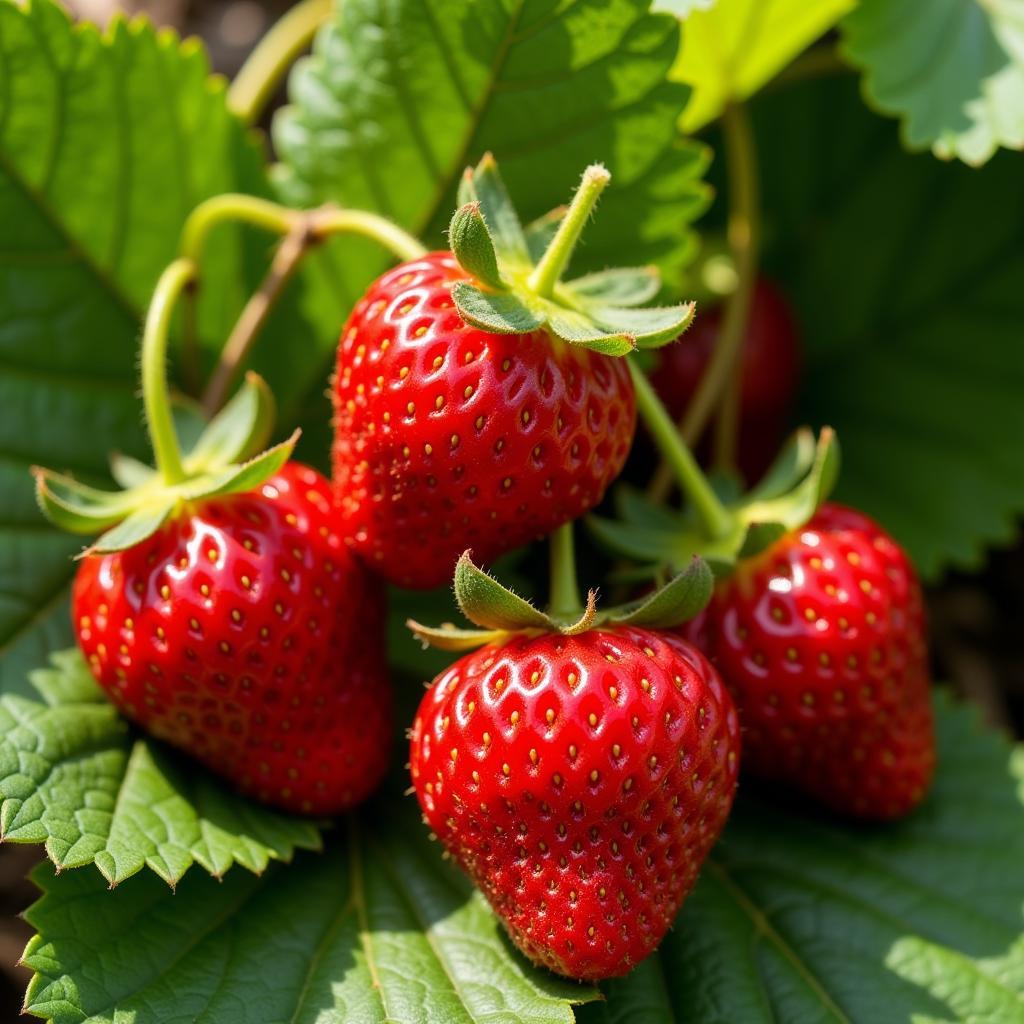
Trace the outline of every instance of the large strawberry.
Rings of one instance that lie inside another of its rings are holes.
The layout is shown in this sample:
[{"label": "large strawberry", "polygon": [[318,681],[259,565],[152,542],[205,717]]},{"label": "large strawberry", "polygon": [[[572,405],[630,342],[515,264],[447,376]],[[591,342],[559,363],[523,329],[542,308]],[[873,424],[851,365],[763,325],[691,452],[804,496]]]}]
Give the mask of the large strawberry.
[{"label": "large strawberry", "polygon": [[707,611],[687,626],[687,635],[710,654],[736,698],[742,716],[746,768],[764,778],[786,781],[843,814],[884,820],[903,816],[921,800],[931,780],[935,758],[921,589],[903,549],[867,516],[839,505],[825,503],[806,525],[791,531],[755,557],[740,562],[733,574],[721,582]]},{"label": "large strawberry", "polygon": [[745,763],[750,772],[808,793],[840,814],[879,821],[904,816],[923,798],[932,777],[935,755],[921,589],[905,553],[877,524],[853,509],[822,503],[837,476],[838,454],[831,431],[824,430],[818,445],[803,431],[758,488],[730,506],[721,505],[700,476],[690,457],[674,442],[680,481],[698,512],[680,517],[666,510],[645,508],[635,497],[621,506],[628,522],[593,521],[594,532],[617,551],[668,564],[682,564],[698,550],[719,563],[720,581],[708,610],[687,625],[683,633],[710,655],[736,699],[744,729]]},{"label": "large strawberry", "polygon": [[630,372],[621,356],[636,347],[662,344],[678,334],[693,313],[690,305],[648,310],[634,308],[658,291],[658,275],[649,269],[608,271],[563,283],[558,281],[582,226],[609,176],[602,168],[589,168],[569,211],[524,232],[489,157],[467,174],[449,236],[453,251],[433,253],[398,266],[375,282],[356,306],[342,333],[333,390],[335,412],[334,477],[347,540],[365,561],[395,584],[428,588],[448,581],[459,553],[470,544],[486,560],[549,532],[595,506],[626,460],[636,424]]},{"label": "large strawberry", "polygon": [[[758,480],[774,459],[784,437],[797,387],[801,356],[800,340],[794,316],[782,294],[764,278],[759,278],[753,290],[741,358],[741,422],[738,456],[741,471],[747,480]],[[681,418],[697,390],[722,329],[723,313],[721,305],[699,316],[680,342],[663,348],[652,377],[659,395],[674,419]]]},{"label": "large strawberry", "polygon": [[157,470],[122,457],[113,464],[123,492],[100,491],[46,470],[36,470],[40,507],[58,525],[83,534],[105,531],[82,556],[73,590],[74,626],[81,649],[100,684],[126,715],[157,737],[181,747],[255,797],[296,812],[327,815],[351,806],[375,787],[386,767],[391,699],[383,654],[383,588],[351,556],[339,535],[328,481],[311,469],[288,462],[295,438],[250,459],[269,431],[270,397],[263,382],[252,375],[233,401],[212,420],[188,456],[182,457],[170,412],[163,372],[167,328],[174,299],[194,273],[189,263],[173,263],[159,282],[142,343],[143,394]]},{"label": "large strawberry", "polygon": [[[714,668],[698,650],[669,631],[635,624],[644,619],[635,610],[623,620],[585,620],[570,627],[523,617],[524,632],[491,632],[485,647],[459,659],[435,680],[422,701],[412,731],[410,766],[415,789],[427,822],[459,864],[480,887],[519,948],[532,959],[567,977],[594,980],[625,974],[657,947],[676,915],[730,811],[738,772],[739,730],[735,710]],[[492,627],[514,623],[480,612],[480,575],[466,559],[459,564],[455,588],[465,611]]]}]

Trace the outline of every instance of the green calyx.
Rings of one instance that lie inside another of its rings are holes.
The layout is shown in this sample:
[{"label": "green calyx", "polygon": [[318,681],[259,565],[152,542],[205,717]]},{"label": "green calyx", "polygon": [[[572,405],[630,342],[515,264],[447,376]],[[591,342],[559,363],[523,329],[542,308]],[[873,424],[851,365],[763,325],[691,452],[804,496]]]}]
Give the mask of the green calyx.
[{"label": "green calyx", "polygon": [[652,628],[671,628],[697,615],[711,599],[713,576],[707,564],[699,558],[693,558],[687,568],[661,588],[639,600],[599,611],[594,590],[588,593],[585,608],[578,614],[569,615],[542,611],[504,586],[497,579],[475,566],[468,550],[460,558],[455,571],[454,592],[461,612],[477,628],[462,628],[449,624],[431,628],[409,619],[407,626],[425,645],[451,651],[465,651],[490,643],[503,643],[516,635],[539,636],[545,634],[575,636],[595,628],[615,626],[632,626]]},{"label": "green calyx", "polygon": [[804,525],[831,493],[839,472],[839,446],[833,429],[823,427],[817,439],[807,427],[797,431],[759,484],[745,495],[723,504],[725,529],[712,538],[693,507],[681,513],[652,502],[634,490],[620,486],[616,494],[617,520],[591,516],[586,522],[592,534],[606,549],[647,565],[643,575],[652,576],[660,567],[678,568],[688,564],[696,554],[707,560],[718,574],[728,574],[740,559],[751,557],[765,550],[783,535]]},{"label": "green calyx", "polygon": [[562,341],[619,357],[639,348],[655,348],[674,340],[689,325],[694,313],[693,302],[663,307],[645,307],[661,288],[660,274],[652,267],[605,270],[563,282],[561,276],[602,191],[610,181],[610,173],[600,165],[589,166],[572,201],[524,228],[500,177],[495,160],[488,153],[475,168],[466,171],[459,188],[459,207],[450,223],[449,246],[463,268],[475,279],[456,283],[451,292],[462,319],[481,329],[497,333],[517,334],[544,329]]},{"label": "green calyx", "polygon": [[273,396],[263,379],[251,372],[232,400],[203,428],[187,454],[182,454],[169,400],[165,374],[167,335],[175,301],[192,279],[194,270],[189,260],[172,263],[160,278],[149,310],[142,344],[142,388],[148,429],[156,461],[155,469],[125,455],[114,454],[111,459],[112,476],[124,488],[118,492],[96,489],[52,470],[34,467],[37,501],[45,516],[57,526],[72,533],[101,535],[83,554],[122,551],[148,538],[189,502],[251,490],[278,471],[290,457],[300,432],[280,444],[262,451],[270,435],[274,412]]}]

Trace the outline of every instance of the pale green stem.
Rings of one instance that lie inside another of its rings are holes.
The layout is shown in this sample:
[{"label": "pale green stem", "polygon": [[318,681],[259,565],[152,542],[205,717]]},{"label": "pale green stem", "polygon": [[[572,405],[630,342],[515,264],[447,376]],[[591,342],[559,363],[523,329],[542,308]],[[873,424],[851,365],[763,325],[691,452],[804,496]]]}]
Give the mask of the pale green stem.
[{"label": "pale green stem", "polygon": [[282,80],[294,62],[309,46],[317,30],[330,16],[335,4],[330,0],[301,0],[275,23],[255,47],[236,76],[228,91],[227,102],[230,109],[248,125],[257,121]]},{"label": "pale green stem", "polygon": [[708,536],[713,539],[723,536],[731,526],[731,515],[714,492],[689,449],[682,439],[646,375],[632,358],[626,357],[636,392],[638,410],[663,458],[671,469],[680,487],[692,503]]},{"label": "pale green stem", "polygon": [[271,201],[242,193],[225,193],[203,201],[192,210],[185,222],[179,244],[179,254],[200,264],[208,236],[214,228],[225,222],[242,222],[278,235],[286,235],[303,214]]},{"label": "pale green stem", "polygon": [[549,602],[551,614],[557,617],[573,618],[578,616],[582,608],[577,581],[573,528],[572,522],[563,525],[550,535],[550,583]]},{"label": "pale green stem", "polygon": [[169,329],[176,303],[182,292],[195,277],[197,266],[189,259],[177,259],[166,268],[159,279],[148,310],[142,341],[141,369],[142,387],[147,426],[153,449],[157,469],[167,485],[172,486],[183,481],[186,476],[174,427],[166,380],[166,358]]},{"label": "pale green stem", "polygon": [[547,249],[528,279],[527,284],[531,291],[543,298],[550,298],[570,258],[584,226],[591,214],[599,196],[610,181],[611,174],[602,165],[591,165],[584,172],[581,183]]},{"label": "pale green stem", "polygon": [[375,241],[403,261],[418,259],[428,251],[419,240],[390,221],[375,214],[358,210],[324,208],[310,213],[310,230],[314,241],[338,234],[357,234]]}]

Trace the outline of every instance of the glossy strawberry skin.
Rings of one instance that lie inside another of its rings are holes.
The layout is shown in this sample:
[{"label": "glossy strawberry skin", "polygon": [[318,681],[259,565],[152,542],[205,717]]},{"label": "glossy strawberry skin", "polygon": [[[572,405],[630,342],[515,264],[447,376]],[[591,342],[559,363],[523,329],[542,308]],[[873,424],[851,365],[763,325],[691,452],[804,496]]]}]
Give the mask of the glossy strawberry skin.
[{"label": "glossy strawberry skin", "polygon": [[423,588],[449,583],[457,557],[469,547],[484,562],[547,533],[595,507],[626,461],[635,428],[635,400],[626,362],[558,342],[542,331],[523,335],[496,335],[465,325],[452,303],[450,285],[468,277],[450,253],[438,252],[394,268],[373,284],[354,310],[341,336],[333,394],[335,411],[334,480],[347,540],[368,565],[398,585]]},{"label": "glossy strawberry skin", "polygon": [[380,586],[352,557],[337,534],[329,483],[314,470],[291,463],[253,492],[201,501],[135,548],[112,554],[87,556],[80,564],[73,590],[73,620],[79,644],[97,680],[125,715],[155,736],[185,750],[258,800],[302,814],[333,814],[356,804],[378,784],[388,761],[391,700],[383,653],[384,598]]},{"label": "glossy strawberry skin", "polygon": [[735,709],[716,672],[700,652],[674,635],[633,628],[591,631],[572,638],[549,635],[488,646],[462,658],[436,679],[422,701],[413,727],[410,764],[416,792],[427,823],[487,897],[517,945],[533,960],[572,978],[593,980],[625,974],[658,945],[677,913],[731,808],[738,768],[739,734]]},{"label": "glossy strawberry skin", "polygon": [[[759,277],[752,294],[747,334],[743,345],[741,379],[741,428],[739,442],[739,463],[744,476],[749,481],[759,479],[774,458],[785,435],[799,380],[801,353],[798,326],[786,300],[770,282]],[[652,376],[656,389],[674,419],[680,419],[696,392],[721,331],[724,307],[719,306],[697,316],[692,327],[678,342],[661,350],[657,369]]]},{"label": "glossy strawberry skin", "polygon": [[718,585],[711,606],[683,632],[710,655],[736,700],[744,730],[744,765],[752,774],[793,785],[843,815],[879,820],[896,819],[911,811],[925,795],[933,773],[935,756],[922,595],[913,569],[901,548],[869,518],[844,506],[826,504],[803,529],[791,533]]}]

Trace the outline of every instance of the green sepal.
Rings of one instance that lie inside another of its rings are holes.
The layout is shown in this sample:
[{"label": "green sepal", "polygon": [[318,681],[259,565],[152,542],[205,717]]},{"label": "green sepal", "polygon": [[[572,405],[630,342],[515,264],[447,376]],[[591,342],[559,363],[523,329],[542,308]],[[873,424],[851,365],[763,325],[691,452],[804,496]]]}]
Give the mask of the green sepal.
[{"label": "green sepal", "polygon": [[454,581],[455,597],[461,611],[470,622],[485,629],[512,631],[528,629],[558,631],[558,626],[550,617],[505,587],[493,577],[473,564],[468,550],[461,555],[456,566]]},{"label": "green sepal", "polygon": [[817,442],[812,430],[807,427],[801,427],[793,433],[761,479],[747,494],[747,500],[767,500],[782,496],[793,489],[810,471],[814,463],[817,446]]},{"label": "green sepal", "polygon": [[491,630],[465,629],[446,622],[439,627],[426,626],[412,619],[407,619],[406,626],[424,646],[446,651],[457,652],[472,650],[490,643],[502,643],[511,635],[508,630],[501,629]]},{"label": "green sepal", "polygon": [[133,512],[111,529],[104,533],[79,556],[110,553],[130,548],[149,538],[160,529],[179,503],[177,499],[169,499],[153,505],[142,507]]},{"label": "green sepal", "polygon": [[452,296],[462,318],[468,323],[483,330],[501,334],[514,334],[529,333],[545,325],[545,319],[513,293],[496,291],[486,292],[467,282],[461,281],[452,285]]},{"label": "green sepal", "polygon": [[125,490],[130,490],[142,486],[151,481],[156,472],[154,468],[132,457],[120,452],[112,452],[109,458],[111,475],[117,484]]},{"label": "green sepal", "polygon": [[131,513],[135,506],[131,492],[110,492],[97,489],[81,483],[70,477],[37,467],[32,470],[35,480],[35,492],[38,505],[46,517],[58,527],[72,533],[91,534],[112,525]]},{"label": "green sepal", "polygon": [[585,303],[598,302],[605,305],[624,307],[640,306],[652,300],[661,289],[661,279],[659,271],[654,266],[633,268],[615,268],[589,274],[564,283],[563,287],[579,300]]},{"label": "green sepal", "polygon": [[484,219],[489,228],[499,260],[518,268],[528,268],[531,264],[526,239],[520,219],[498,170],[497,162],[489,151],[481,159],[475,168],[466,170],[460,184],[458,203],[462,205],[478,201]]},{"label": "green sepal", "polygon": [[217,475],[206,478],[199,478],[187,491],[187,498],[192,499],[205,498],[249,491],[258,486],[281,469],[291,456],[302,431],[296,429],[289,438],[240,465],[228,466]]},{"label": "green sepal", "polygon": [[714,585],[714,576],[708,564],[701,558],[694,556],[689,567],[652,594],[639,601],[608,611],[602,616],[602,620],[617,625],[628,625],[659,629],[672,628],[692,619],[706,607],[711,598]]},{"label": "green sepal", "polygon": [[512,205],[492,157],[488,154],[474,170],[466,170],[457,193],[460,205],[449,227],[452,252],[474,280],[453,283],[452,298],[464,321],[482,330],[504,334],[521,334],[544,328],[555,338],[618,358],[640,348],[656,348],[677,338],[693,320],[694,304],[640,308],[660,291],[660,277],[655,267],[610,269],[561,283],[559,276],[570,257],[584,222],[610,176],[600,164],[588,168],[571,206],[556,209],[524,229]]},{"label": "green sepal", "polygon": [[186,467],[197,474],[212,467],[221,467],[245,460],[262,450],[269,440],[275,413],[275,403],[269,387],[259,375],[251,371],[246,374],[244,382],[230,401],[210,421],[203,430],[195,445],[185,458]]},{"label": "green sepal", "polygon": [[526,238],[526,243],[531,263],[536,264],[541,258],[554,237],[560,224],[568,209],[567,205],[563,204],[549,211],[525,226],[523,230]]}]

